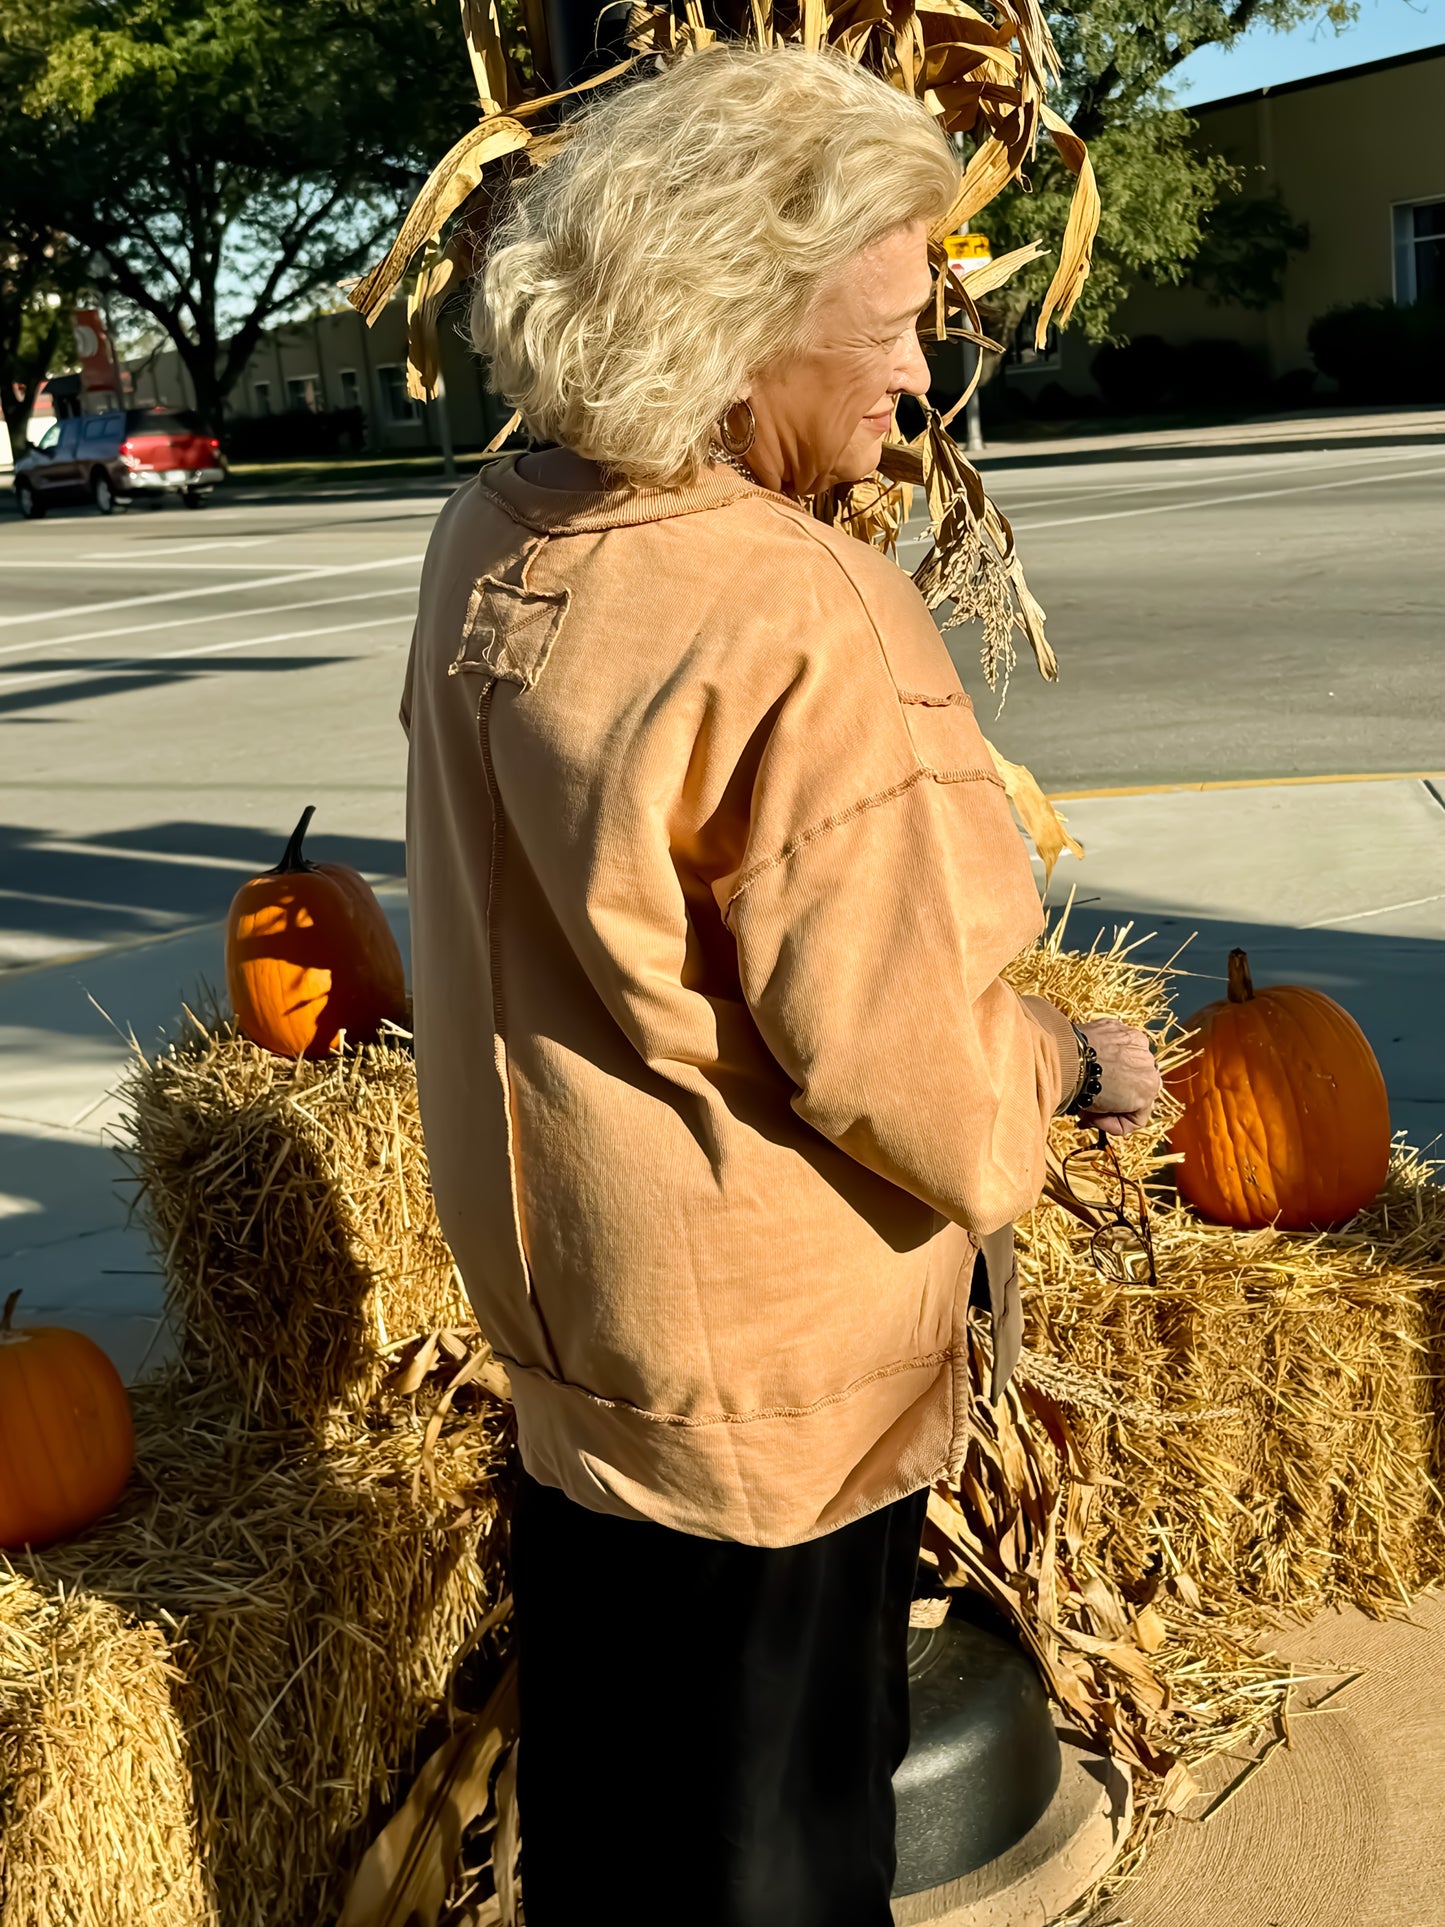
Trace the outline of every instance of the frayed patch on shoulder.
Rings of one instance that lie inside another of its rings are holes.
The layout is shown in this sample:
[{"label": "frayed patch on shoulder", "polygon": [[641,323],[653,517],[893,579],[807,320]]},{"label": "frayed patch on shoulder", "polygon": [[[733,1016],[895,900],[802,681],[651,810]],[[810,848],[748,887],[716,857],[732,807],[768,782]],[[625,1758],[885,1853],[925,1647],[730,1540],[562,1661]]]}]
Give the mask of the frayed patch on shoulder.
[{"label": "frayed patch on shoulder", "polygon": [[532,688],[540,676],[570,606],[571,590],[546,591],[530,590],[489,576],[478,579],[470,595],[458,651],[447,671],[452,676],[467,668],[513,682],[525,689]]}]

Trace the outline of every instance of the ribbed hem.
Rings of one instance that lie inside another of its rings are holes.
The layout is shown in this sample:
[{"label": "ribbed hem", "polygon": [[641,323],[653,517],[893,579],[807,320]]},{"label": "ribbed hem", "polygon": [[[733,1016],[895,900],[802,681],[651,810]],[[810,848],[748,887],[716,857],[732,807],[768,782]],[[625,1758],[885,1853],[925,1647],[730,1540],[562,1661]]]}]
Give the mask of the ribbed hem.
[{"label": "ribbed hem", "polygon": [[955,1375],[953,1354],[941,1353],[870,1378],[846,1394],[806,1409],[703,1425],[670,1423],[625,1405],[607,1403],[531,1369],[510,1368],[521,1457],[530,1475],[596,1512],[652,1521],[695,1536],[772,1547],[804,1543],[935,1482],[955,1451]]},{"label": "ribbed hem", "polygon": [[760,496],[802,512],[800,503],[752,483],[727,467],[704,471],[693,486],[676,489],[637,489],[625,484],[602,491],[574,492],[545,488],[518,475],[515,453],[485,466],[477,475],[476,487],[497,501],[516,521],[546,534],[595,532],[614,527],[637,525],[724,507],[740,499]]}]

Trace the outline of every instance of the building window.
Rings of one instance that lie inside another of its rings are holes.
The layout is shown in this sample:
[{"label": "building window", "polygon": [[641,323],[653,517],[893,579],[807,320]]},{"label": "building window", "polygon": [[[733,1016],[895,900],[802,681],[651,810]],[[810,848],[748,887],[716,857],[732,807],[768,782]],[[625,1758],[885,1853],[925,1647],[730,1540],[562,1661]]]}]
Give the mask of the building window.
[{"label": "building window", "polygon": [[386,418],[393,423],[416,423],[419,419],[418,406],[406,392],[404,369],[400,365],[381,365],[377,371]]},{"label": "building window", "polygon": [[1431,201],[1398,205],[1394,207],[1395,300],[1402,304],[1421,302],[1445,302],[1445,196]]},{"label": "building window", "polygon": [[259,417],[268,417],[271,413],[271,386],[269,381],[258,381],[253,382],[254,412]]},{"label": "building window", "polygon": [[286,384],[287,390],[288,410],[315,412],[318,407],[318,378],[314,373],[300,376],[289,377]]},{"label": "building window", "polygon": [[342,369],[339,376],[342,408],[360,408],[361,402],[360,386],[356,369]]}]

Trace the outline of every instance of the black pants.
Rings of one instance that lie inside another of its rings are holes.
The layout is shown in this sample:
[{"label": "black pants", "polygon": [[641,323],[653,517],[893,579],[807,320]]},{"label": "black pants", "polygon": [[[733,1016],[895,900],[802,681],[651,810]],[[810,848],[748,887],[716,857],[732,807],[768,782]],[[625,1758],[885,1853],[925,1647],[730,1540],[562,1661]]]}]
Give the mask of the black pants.
[{"label": "black pants", "polygon": [[654,1525],[597,1515],[523,1475],[511,1532],[522,1735],[518,1765],[526,1927],[807,1927],[888,1927],[895,1861],[892,1777],[908,1742],[907,1622],[927,1493],[920,1492],[822,1538],[794,1548],[761,1549],[697,1538]]}]

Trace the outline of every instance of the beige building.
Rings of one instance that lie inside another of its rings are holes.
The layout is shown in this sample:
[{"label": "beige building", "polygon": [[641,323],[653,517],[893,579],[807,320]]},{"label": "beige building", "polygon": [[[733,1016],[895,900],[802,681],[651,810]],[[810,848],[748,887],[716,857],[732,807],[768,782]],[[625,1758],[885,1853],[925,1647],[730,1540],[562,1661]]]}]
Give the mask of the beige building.
[{"label": "beige building", "polygon": [[[1230,338],[1260,352],[1273,376],[1310,364],[1306,336],[1311,322],[1332,307],[1367,300],[1445,299],[1445,45],[1196,106],[1188,110],[1199,126],[1198,139],[1248,170],[1244,191],[1253,196],[1277,190],[1291,217],[1309,226],[1309,246],[1288,260],[1281,299],[1263,311],[1210,303],[1202,292],[1186,287],[1140,288],[1130,296],[1114,320],[1122,336],[1158,335],[1173,343]],[[1008,385],[1026,394],[1052,379],[1078,393],[1090,387],[1089,365],[1097,349],[1076,331],[1067,333],[1055,354],[1008,369]]]},{"label": "beige building", "polygon": [[[396,453],[424,452],[441,446],[442,427],[437,404],[418,403],[407,397],[405,379],[406,303],[398,297],[370,329],[350,307],[267,331],[228,399],[229,417],[265,418],[296,409],[319,411],[359,407],[365,417],[368,448]],[[480,362],[460,333],[461,311],[443,317],[440,336],[443,379],[452,438],[459,445],[481,446],[501,425],[506,416],[485,389]],[[128,364],[134,401],[188,408],[195,405],[191,382],[175,350],[169,346],[151,359],[133,358]]]}]

